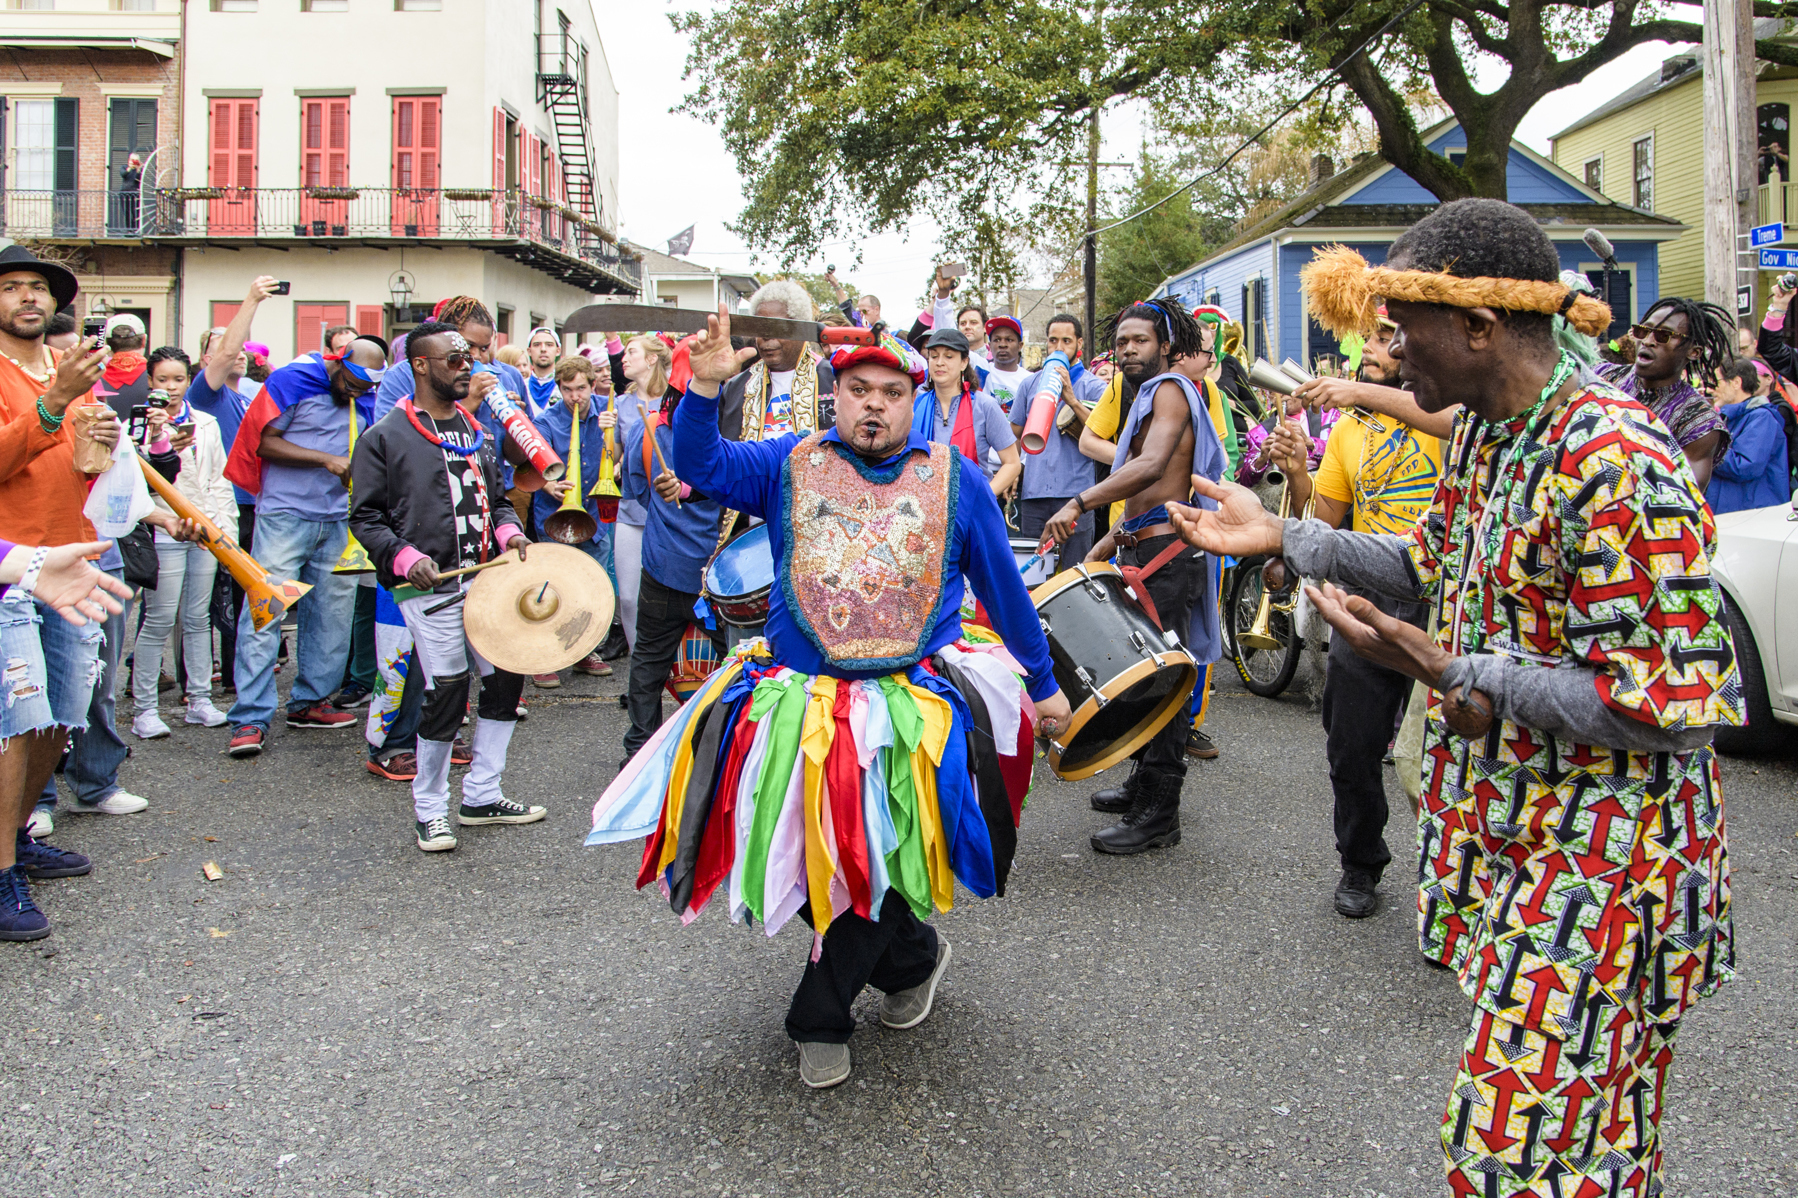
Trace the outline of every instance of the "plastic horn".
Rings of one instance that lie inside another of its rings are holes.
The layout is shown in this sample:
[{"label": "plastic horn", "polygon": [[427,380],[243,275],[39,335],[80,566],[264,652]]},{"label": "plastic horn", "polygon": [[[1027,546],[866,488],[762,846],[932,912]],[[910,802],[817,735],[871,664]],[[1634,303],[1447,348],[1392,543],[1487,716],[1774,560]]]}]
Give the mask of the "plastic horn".
[{"label": "plastic horn", "polygon": [[[347,535],[346,545],[338,561],[332,568],[332,573],[339,575],[353,575],[374,572],[375,566],[353,533]],[[357,416],[355,402],[349,404],[349,454],[353,459],[357,435]],[[350,489],[346,478],[346,493]]]},{"label": "plastic horn", "polygon": [[1038,375],[1037,389],[1029,406],[1025,429],[1020,438],[1021,444],[1026,453],[1040,454],[1046,446],[1048,434],[1053,426],[1062,389],[1060,375],[1052,370],[1056,364],[1071,372],[1071,364],[1065,352],[1055,351],[1047,356]]},{"label": "plastic horn", "polygon": [[276,579],[171,484],[147,461],[140,457],[139,461],[149,485],[179,518],[192,522],[200,533],[196,541],[217,559],[245,591],[254,628],[259,631],[278,619],[312,588],[311,584]]},{"label": "plastic horn", "polygon": [[573,471],[567,476],[570,486],[559,509],[543,520],[543,531],[546,538],[568,545],[578,545],[591,540],[597,532],[597,521],[584,508],[585,495],[581,481],[580,427],[586,412],[576,412],[571,408],[571,426],[569,456]]},{"label": "plastic horn", "polygon": [[[486,401],[503,424],[508,434],[526,455],[535,474],[545,481],[556,481],[562,479],[566,471],[565,464],[539,432],[529,418],[500,386],[487,393]],[[525,486],[525,490],[536,490],[537,486]]]},{"label": "plastic horn", "polygon": [[[596,500],[597,512],[600,522],[608,524],[615,523],[621,494],[615,480],[615,440],[614,429],[608,428],[604,435],[604,448],[599,477],[590,493]],[[615,404],[608,396],[608,411],[615,411]]]}]

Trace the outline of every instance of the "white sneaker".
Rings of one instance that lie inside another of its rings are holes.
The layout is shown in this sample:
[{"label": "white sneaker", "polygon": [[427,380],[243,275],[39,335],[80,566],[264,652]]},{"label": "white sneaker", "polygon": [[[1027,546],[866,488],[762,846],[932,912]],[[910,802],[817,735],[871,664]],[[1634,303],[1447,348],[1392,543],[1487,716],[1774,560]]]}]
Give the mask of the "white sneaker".
[{"label": "white sneaker", "polygon": [[140,812],[148,807],[148,800],[122,790],[117,790],[97,804],[87,804],[78,802],[72,805],[72,809],[77,811],[110,815],[122,815]]},{"label": "white sneaker", "polygon": [[216,727],[224,725],[227,721],[227,716],[216,708],[208,697],[188,703],[185,720],[189,724]]},{"label": "white sneaker", "polygon": [[50,811],[43,808],[34,808],[28,820],[26,831],[27,835],[35,839],[41,839],[50,835],[54,830],[54,822]]},{"label": "white sneaker", "polygon": [[171,736],[171,731],[157,711],[151,710],[139,713],[133,720],[132,731],[137,738],[146,740],[165,738]]}]

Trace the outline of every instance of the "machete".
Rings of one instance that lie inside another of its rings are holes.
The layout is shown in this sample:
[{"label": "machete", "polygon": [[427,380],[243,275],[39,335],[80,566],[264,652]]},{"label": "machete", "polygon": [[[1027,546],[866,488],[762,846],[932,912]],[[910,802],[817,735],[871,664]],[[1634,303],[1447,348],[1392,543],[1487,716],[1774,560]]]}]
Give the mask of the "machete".
[{"label": "machete", "polygon": [[[664,332],[682,335],[706,331],[709,311],[663,306],[601,303],[586,306],[570,314],[563,323],[561,330],[564,335],[623,332]],[[816,322],[733,314],[730,318],[733,335],[804,341],[820,341],[828,328],[832,342],[873,341],[868,331],[848,326],[826,326]]]}]

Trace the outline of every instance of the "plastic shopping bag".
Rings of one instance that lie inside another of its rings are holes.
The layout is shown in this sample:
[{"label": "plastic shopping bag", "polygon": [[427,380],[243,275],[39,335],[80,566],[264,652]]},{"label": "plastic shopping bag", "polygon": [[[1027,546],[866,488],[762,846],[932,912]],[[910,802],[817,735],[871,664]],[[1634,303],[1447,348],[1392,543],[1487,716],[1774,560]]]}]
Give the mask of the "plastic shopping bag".
[{"label": "plastic shopping bag", "polygon": [[118,538],[129,532],[145,516],[153,511],[154,507],[135,446],[127,437],[122,436],[114,449],[112,465],[95,480],[83,510],[95,528],[97,536],[108,539]]}]

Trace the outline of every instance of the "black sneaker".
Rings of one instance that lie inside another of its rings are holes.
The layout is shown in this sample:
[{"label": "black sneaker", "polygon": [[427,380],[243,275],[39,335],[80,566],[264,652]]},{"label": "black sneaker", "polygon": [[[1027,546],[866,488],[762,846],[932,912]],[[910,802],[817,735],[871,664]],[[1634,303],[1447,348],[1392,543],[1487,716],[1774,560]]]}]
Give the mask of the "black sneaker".
[{"label": "black sneaker", "polygon": [[58,848],[36,840],[21,830],[16,834],[16,860],[18,870],[28,878],[36,880],[63,878],[89,874],[92,869],[92,861],[83,854]]},{"label": "black sneaker", "polygon": [[24,942],[48,937],[51,931],[48,919],[36,906],[30,892],[29,884],[23,872],[16,868],[0,869],[0,941]]},{"label": "black sneaker", "polygon": [[456,850],[458,844],[452,824],[445,815],[428,821],[415,822],[417,847],[424,852],[437,852]]},{"label": "black sneaker", "polygon": [[1378,876],[1365,869],[1353,866],[1344,868],[1341,879],[1334,893],[1334,905],[1337,912],[1347,918],[1360,919],[1374,914],[1378,906]]},{"label": "black sneaker", "polygon": [[465,826],[475,826],[489,824],[526,824],[542,820],[546,814],[546,808],[541,806],[525,806],[508,799],[502,798],[493,803],[479,807],[470,806],[465,803],[460,806],[458,813],[459,822]]},{"label": "black sneaker", "polygon": [[1191,728],[1185,750],[1188,756],[1199,759],[1216,759],[1219,755],[1219,750],[1213,741],[1201,728]]},{"label": "black sneaker", "polygon": [[350,710],[362,707],[370,702],[372,690],[356,682],[351,682],[343,687],[331,700],[332,704],[341,709]]}]

